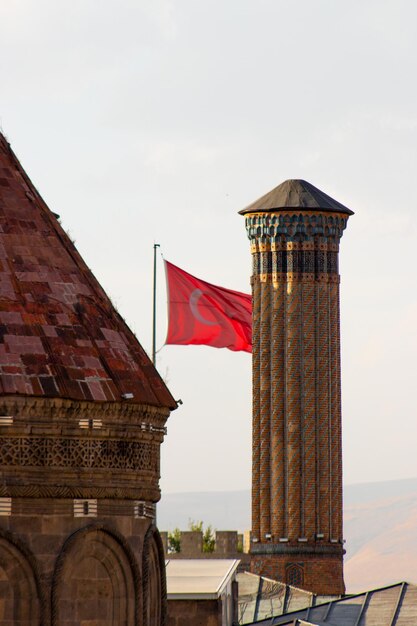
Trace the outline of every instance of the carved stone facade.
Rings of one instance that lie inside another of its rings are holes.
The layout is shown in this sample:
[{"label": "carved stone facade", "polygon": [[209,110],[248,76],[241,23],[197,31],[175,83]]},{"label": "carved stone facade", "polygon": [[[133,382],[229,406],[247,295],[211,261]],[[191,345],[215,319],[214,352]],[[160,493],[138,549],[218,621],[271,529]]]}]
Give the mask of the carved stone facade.
[{"label": "carved stone facade", "polygon": [[96,405],[84,402],[76,403],[67,400],[25,399],[16,397],[0,399],[0,450],[2,483],[0,487],[0,620],[3,626],[35,625],[40,626],[161,626],[166,620],[166,595],[163,545],[154,523],[154,504],[159,497],[159,449],[163,436],[168,410],[121,404],[107,407],[94,427],[98,413]]},{"label": "carved stone facade", "polygon": [[[107,403],[102,407],[94,403],[57,399],[48,400],[36,398],[0,397],[0,462],[4,479],[0,487],[0,497],[127,498],[140,501],[156,502],[159,498],[159,449],[165,435],[165,423],[170,410],[155,407],[118,403]],[[5,423],[3,415],[9,418]]]},{"label": "carved stone facade", "polygon": [[305,181],[287,181],[243,211],[253,259],[252,287],[253,297],[253,457],[252,480],[252,571],[321,594],[339,594],[344,592],[343,570],[341,409],[339,282],[338,265],[339,242],[351,211]]}]

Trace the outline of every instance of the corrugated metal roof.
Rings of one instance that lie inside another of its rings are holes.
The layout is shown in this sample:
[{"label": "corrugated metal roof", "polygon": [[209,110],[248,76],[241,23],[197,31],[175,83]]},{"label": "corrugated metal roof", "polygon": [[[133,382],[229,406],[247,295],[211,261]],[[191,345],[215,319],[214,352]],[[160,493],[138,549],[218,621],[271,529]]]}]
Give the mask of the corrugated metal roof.
[{"label": "corrugated metal roof", "polygon": [[417,586],[406,582],[397,584],[342,598],[317,606],[312,605],[301,610],[280,615],[268,619],[255,622],[258,626],[293,626],[297,624],[308,624],[312,626],[408,626],[417,625]]},{"label": "corrugated metal roof", "polygon": [[220,596],[224,588],[234,576],[240,561],[232,559],[174,559],[176,560],[166,560],[167,592],[169,600],[190,599],[215,599]]},{"label": "corrugated metal roof", "polygon": [[282,615],[339,598],[339,596],[318,596],[310,592],[270,579],[247,572],[242,572],[237,575],[239,586],[239,625],[255,623],[266,618]]},{"label": "corrugated metal roof", "polygon": [[176,409],[176,403],[145,352],[85,263],[52,212],[48,208],[29,179],[4,137],[0,133],[0,395],[17,395],[61,398],[99,402],[108,401],[120,402],[125,394],[133,394],[130,402]]}]

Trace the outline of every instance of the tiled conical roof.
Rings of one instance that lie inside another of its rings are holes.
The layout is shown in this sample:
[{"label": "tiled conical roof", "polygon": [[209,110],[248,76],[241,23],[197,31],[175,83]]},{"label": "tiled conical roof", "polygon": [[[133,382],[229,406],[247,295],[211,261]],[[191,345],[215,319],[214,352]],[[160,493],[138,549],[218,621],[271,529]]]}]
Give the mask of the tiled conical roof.
[{"label": "tiled conical roof", "polygon": [[176,408],[176,403],[148,357],[134,335],[117,312],[53,214],[48,208],[30,181],[4,137],[0,133],[0,394],[62,398],[91,401],[121,401],[124,394],[134,394],[130,402],[163,407]]},{"label": "tiled conical roof", "polygon": [[329,212],[338,212],[353,215],[352,211],[317,188],[307,181],[299,179],[290,179],[285,181],[275,188],[239,212],[241,214],[256,212],[265,212],[283,209],[295,210],[299,209],[310,210],[315,210]]}]

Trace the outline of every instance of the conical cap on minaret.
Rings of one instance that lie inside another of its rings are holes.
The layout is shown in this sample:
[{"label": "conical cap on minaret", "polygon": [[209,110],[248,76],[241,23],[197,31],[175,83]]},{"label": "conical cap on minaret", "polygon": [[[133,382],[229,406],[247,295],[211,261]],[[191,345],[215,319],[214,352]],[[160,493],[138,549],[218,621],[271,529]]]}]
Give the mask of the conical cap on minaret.
[{"label": "conical cap on minaret", "polygon": [[175,409],[175,401],[135,336],[117,312],[106,294],[85,263],[54,215],[48,208],[26,174],[4,137],[0,135],[0,395],[17,395],[101,402],[119,402],[127,398],[129,402]]},{"label": "conical cap on minaret", "polygon": [[290,179],[285,181],[251,204],[239,212],[242,215],[249,213],[264,212],[287,209],[292,210],[302,209],[312,211],[337,212],[352,215],[353,211],[331,197],[307,181],[299,179]]}]

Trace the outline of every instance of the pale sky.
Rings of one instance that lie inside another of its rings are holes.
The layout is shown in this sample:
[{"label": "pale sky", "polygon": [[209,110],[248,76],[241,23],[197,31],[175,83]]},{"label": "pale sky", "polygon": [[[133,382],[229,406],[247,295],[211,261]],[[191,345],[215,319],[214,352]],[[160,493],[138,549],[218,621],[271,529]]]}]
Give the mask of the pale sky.
[{"label": "pale sky", "polygon": [[[57,0],[0,0],[0,120],[2,129],[39,191],[74,239],[79,250],[147,351],[151,348],[152,258],[154,241],[160,243],[165,258],[206,281],[248,293],[251,263],[243,218],[236,212],[287,178],[304,178],[355,211],[341,242],[342,375],[345,483],[417,477],[416,325],[417,313],[417,194],[417,3],[413,0]],[[167,492],[247,489],[251,484],[251,355],[204,347],[166,346],[158,354],[158,368],[183,406],[171,415],[162,454],[162,489]],[[158,266],[158,345],[164,342],[166,299],[162,263]]]}]

